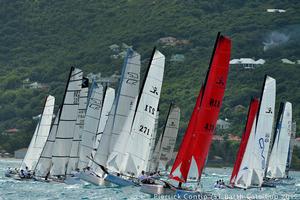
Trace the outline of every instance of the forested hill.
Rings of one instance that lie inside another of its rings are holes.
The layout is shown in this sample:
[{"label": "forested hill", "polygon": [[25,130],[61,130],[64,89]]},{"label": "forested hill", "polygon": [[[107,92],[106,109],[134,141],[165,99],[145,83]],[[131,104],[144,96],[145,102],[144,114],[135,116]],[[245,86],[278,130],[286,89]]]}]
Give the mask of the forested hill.
[{"label": "forested hill", "polygon": [[[161,111],[160,128],[164,119],[169,102],[173,100],[181,107],[182,118],[180,134],[183,134],[195,102],[201,83],[205,77],[217,32],[220,31],[232,39],[232,58],[244,58],[263,59],[267,62],[254,70],[246,70],[232,64],[227,88],[220,118],[228,118],[233,125],[229,132],[237,135],[241,134],[244,124],[248,106],[251,96],[259,96],[264,75],[268,74],[277,79],[277,109],[280,101],[288,100],[293,103],[293,117],[300,125],[300,64],[283,64],[280,59],[286,58],[292,61],[300,60],[300,1],[269,0],[263,1],[253,1],[231,0],[226,1],[168,0],[161,1],[155,0],[150,1],[130,0],[113,1],[108,0],[62,1],[36,0],[1,0],[0,12],[0,132],[14,127],[21,131],[14,137],[1,136],[1,147],[11,151],[28,145],[36,122],[31,117],[40,113],[43,100],[48,93],[57,96],[56,105],[61,102],[63,91],[70,66],[78,66],[87,73],[92,72],[96,73],[101,72],[103,76],[109,76],[116,71],[120,72],[123,58],[111,56],[116,53],[108,47],[114,44],[121,46],[123,42],[131,46],[142,55],[144,72],[153,47],[155,46],[166,55],[167,61],[161,101]],[[25,78],[48,85],[48,89],[30,89],[22,87]],[[164,44],[157,41],[164,37],[173,37],[177,39],[173,45]],[[179,53],[185,56],[183,62],[170,62],[171,56]],[[266,12],[270,8],[283,9],[287,12]],[[239,104],[241,109],[235,109]]]}]

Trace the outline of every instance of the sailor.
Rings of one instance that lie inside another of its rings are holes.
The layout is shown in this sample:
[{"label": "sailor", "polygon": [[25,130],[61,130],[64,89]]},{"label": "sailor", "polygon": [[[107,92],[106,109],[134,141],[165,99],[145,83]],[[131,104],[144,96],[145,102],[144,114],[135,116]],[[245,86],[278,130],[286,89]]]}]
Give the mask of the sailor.
[{"label": "sailor", "polygon": [[180,190],[182,187],[182,182],[179,182],[178,187]]},{"label": "sailor", "polygon": [[10,175],[13,174],[13,173],[10,167],[9,166],[5,172],[5,176],[8,177],[12,176]]},{"label": "sailor", "polygon": [[73,177],[77,177],[78,176],[80,172],[79,168],[77,168],[73,171],[71,171],[71,176]]},{"label": "sailor", "polygon": [[141,181],[143,181],[143,180],[148,178],[146,174],[145,175],[145,171],[142,171],[140,176],[137,178]]},{"label": "sailor", "polygon": [[214,185],[214,188],[218,188],[219,186],[219,180],[217,180]]},{"label": "sailor", "polygon": [[30,178],[31,176],[30,170],[29,170],[27,166],[26,165],[24,172],[25,178]]},{"label": "sailor", "polygon": [[22,169],[21,169],[19,174],[20,178],[25,178],[24,170]]},{"label": "sailor", "polygon": [[50,171],[46,174],[45,179],[47,181],[50,174]]}]

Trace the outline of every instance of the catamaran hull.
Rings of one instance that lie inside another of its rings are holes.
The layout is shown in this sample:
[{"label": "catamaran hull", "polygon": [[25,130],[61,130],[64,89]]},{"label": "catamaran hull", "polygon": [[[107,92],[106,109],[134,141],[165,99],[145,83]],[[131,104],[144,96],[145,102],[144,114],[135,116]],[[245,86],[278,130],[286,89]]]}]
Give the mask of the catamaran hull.
[{"label": "catamaran hull", "polygon": [[105,178],[105,181],[107,181],[114,184],[122,187],[127,186],[133,186],[138,184],[135,183],[131,180],[127,180],[119,176],[116,176],[111,174],[107,174]]},{"label": "catamaran hull", "polygon": [[81,173],[80,175],[80,179],[81,179],[89,183],[99,186],[109,185],[109,182],[105,181],[105,179],[100,177],[98,177],[94,175],[85,173]]},{"label": "catamaran hull", "polygon": [[67,177],[64,181],[64,183],[69,185],[82,184],[83,183],[80,179],[80,178],[75,176],[73,177]]},{"label": "catamaran hull", "polygon": [[154,184],[142,184],[141,186],[141,190],[140,190],[141,192],[153,195],[166,195],[175,194],[175,190],[170,189],[172,188],[167,188],[162,185]]}]

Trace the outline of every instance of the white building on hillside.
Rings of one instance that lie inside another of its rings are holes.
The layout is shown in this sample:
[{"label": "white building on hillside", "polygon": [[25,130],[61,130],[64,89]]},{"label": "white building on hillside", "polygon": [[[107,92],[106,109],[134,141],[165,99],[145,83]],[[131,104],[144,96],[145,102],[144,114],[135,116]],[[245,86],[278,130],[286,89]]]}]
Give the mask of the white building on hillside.
[{"label": "white building on hillside", "polygon": [[254,59],[250,58],[241,58],[239,59],[232,59],[230,62],[231,65],[238,65],[238,66],[243,68],[246,69],[254,69],[259,66],[265,64],[266,61],[264,59],[260,59],[256,61]]}]

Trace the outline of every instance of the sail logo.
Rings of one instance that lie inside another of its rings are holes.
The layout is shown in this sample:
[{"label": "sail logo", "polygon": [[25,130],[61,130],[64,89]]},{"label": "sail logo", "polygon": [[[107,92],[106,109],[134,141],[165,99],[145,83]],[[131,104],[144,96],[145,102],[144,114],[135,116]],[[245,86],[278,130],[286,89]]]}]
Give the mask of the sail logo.
[{"label": "sail logo", "polygon": [[226,87],[225,86],[225,83],[224,78],[225,77],[221,76],[217,78],[216,84],[222,88]]},{"label": "sail logo", "polygon": [[266,113],[268,114],[272,114],[273,112],[272,113],[272,108],[270,107],[268,107]]},{"label": "sail logo", "polygon": [[156,95],[158,95],[158,90],[156,86],[152,86],[152,90],[150,90],[150,92]]},{"label": "sail logo", "polygon": [[171,127],[175,127],[175,122],[173,120],[169,126]]},{"label": "sail logo", "polygon": [[264,154],[263,156],[265,145],[264,144],[264,140],[265,139],[261,138],[259,140],[259,144],[261,151],[261,155],[260,153],[262,160],[262,164],[261,162],[262,166],[262,169],[266,168],[265,167],[265,159]]}]

